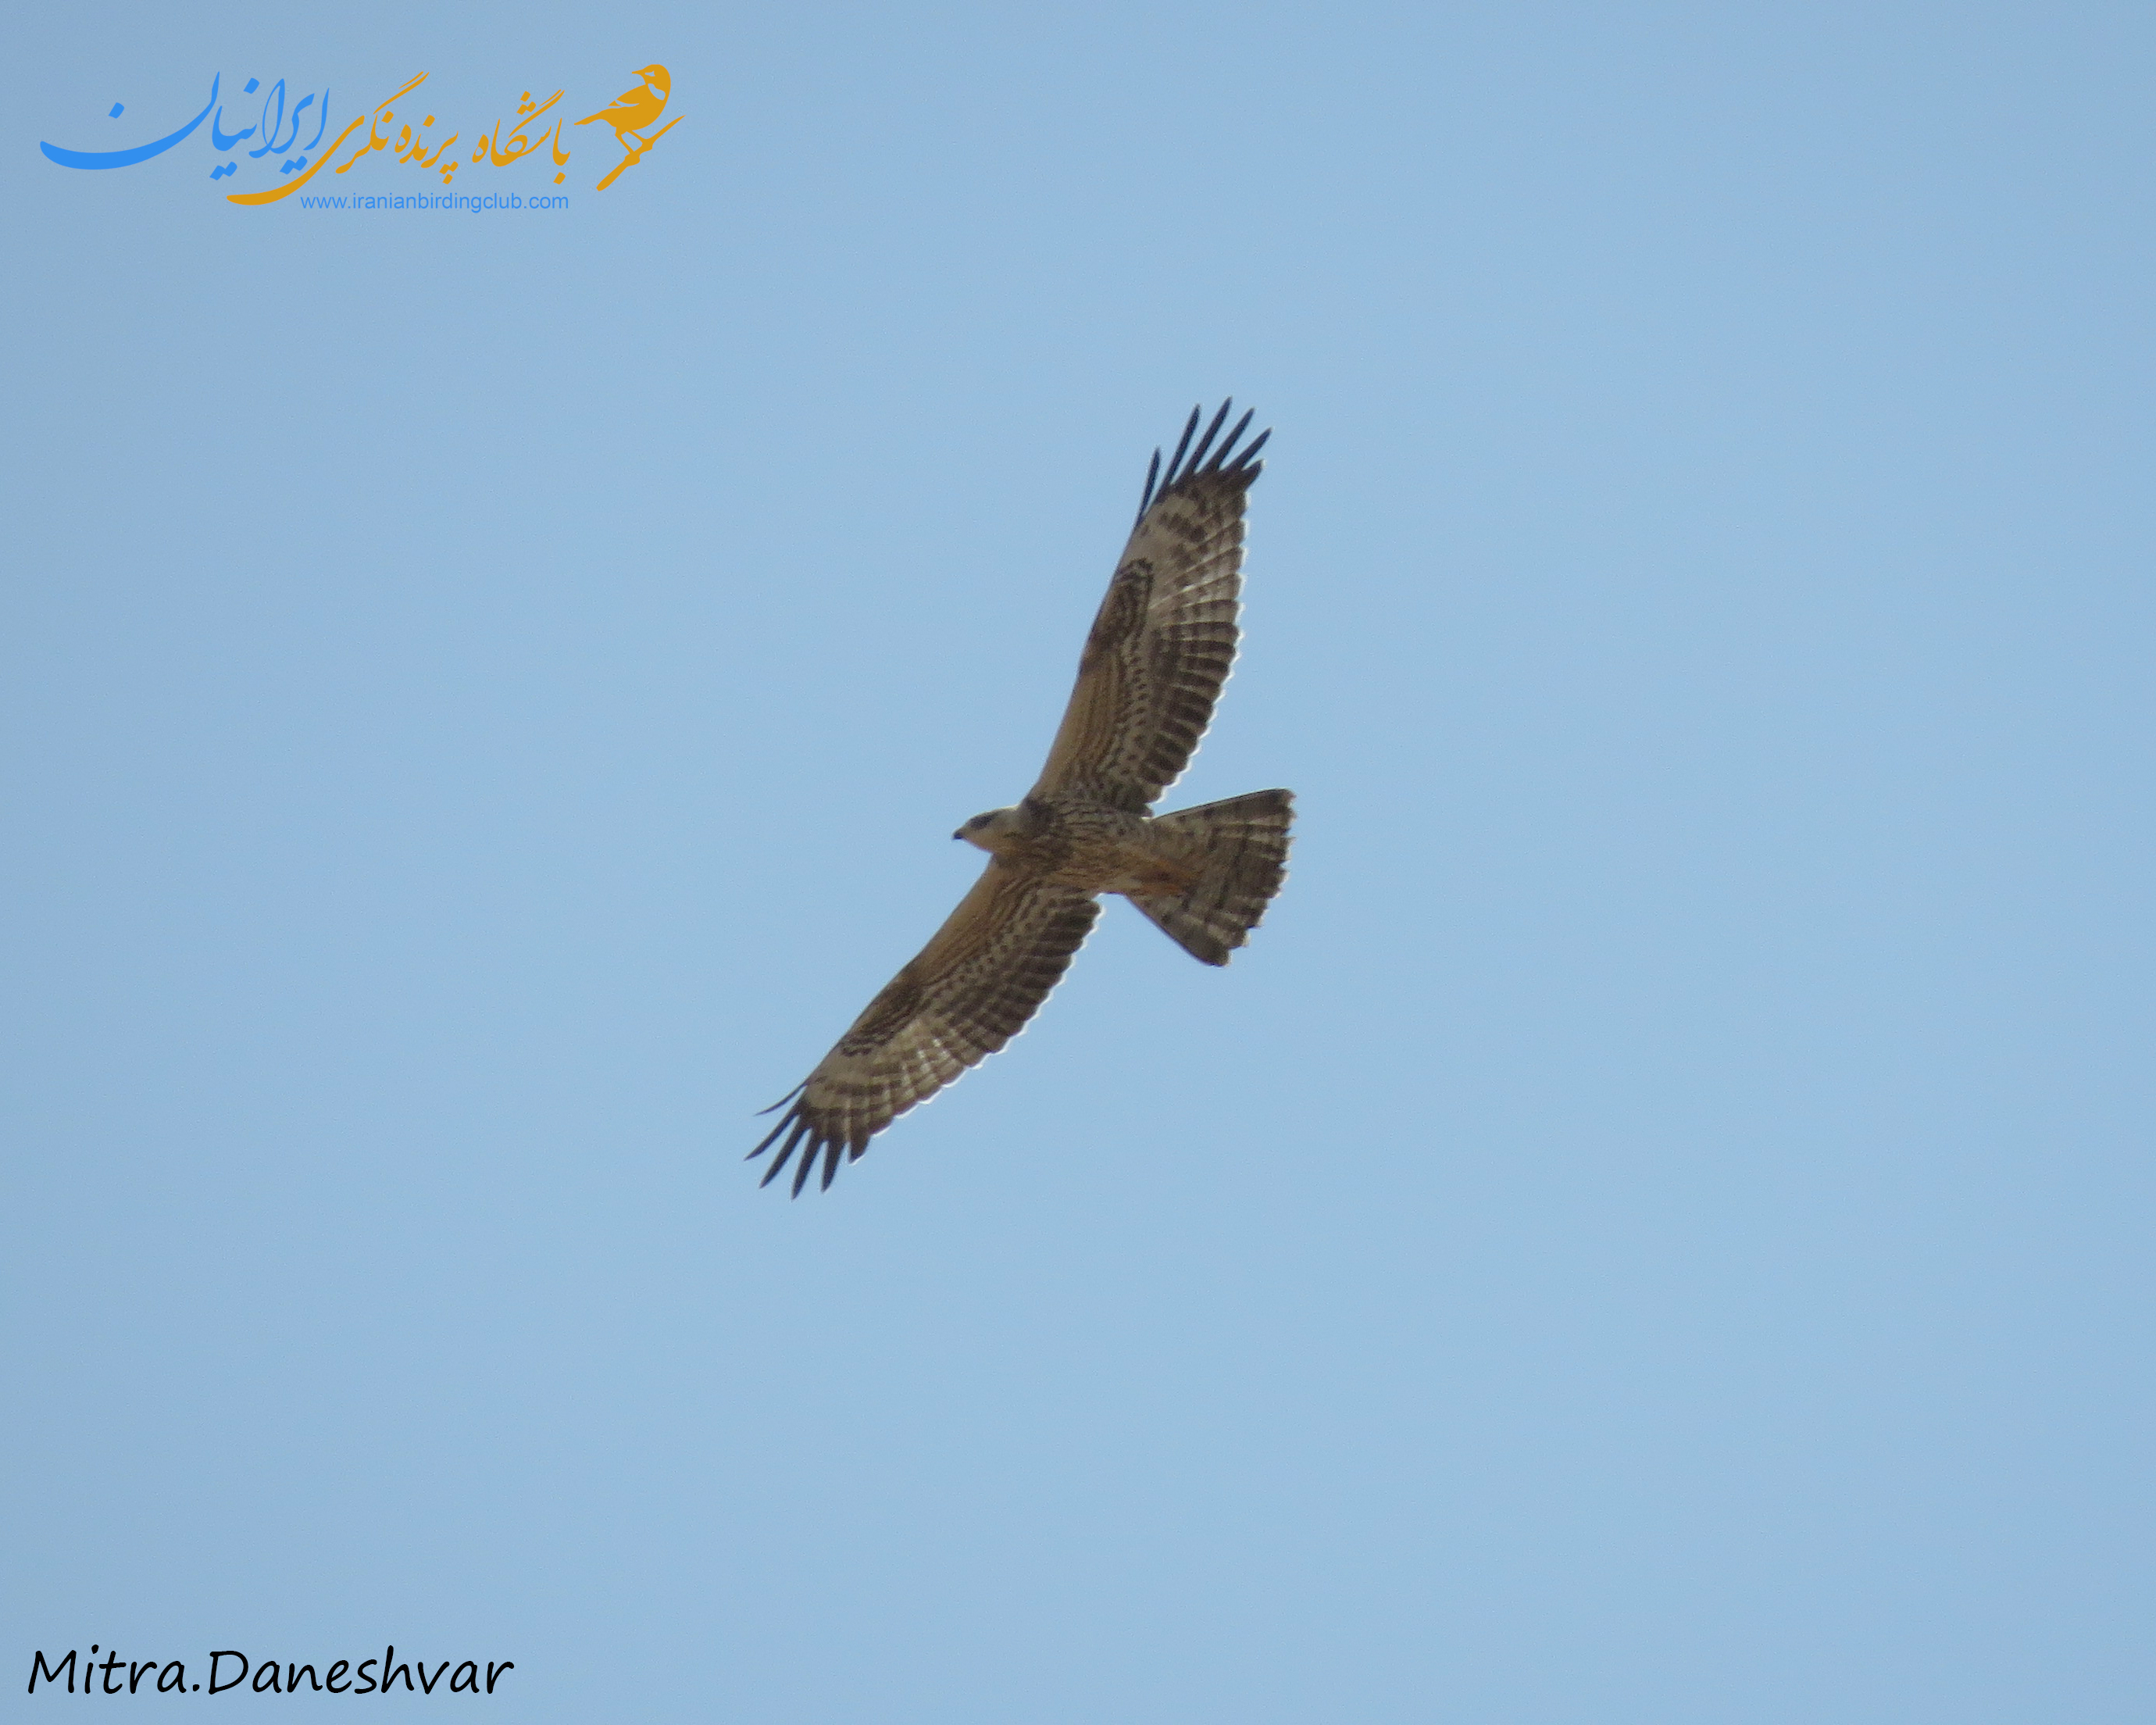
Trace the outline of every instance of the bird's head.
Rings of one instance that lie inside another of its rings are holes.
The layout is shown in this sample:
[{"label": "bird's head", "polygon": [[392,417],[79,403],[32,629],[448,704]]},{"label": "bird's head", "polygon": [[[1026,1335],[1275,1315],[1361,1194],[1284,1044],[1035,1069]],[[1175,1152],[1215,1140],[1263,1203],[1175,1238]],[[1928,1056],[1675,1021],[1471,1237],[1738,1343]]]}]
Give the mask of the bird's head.
[{"label": "bird's head", "polygon": [[667,69],[662,64],[655,64],[639,69],[639,74],[653,90],[663,95],[670,90],[670,79]]},{"label": "bird's head", "polygon": [[1000,842],[1019,830],[1024,824],[1023,810],[1016,808],[1005,808],[976,815],[953,833],[953,839],[963,839],[993,854],[998,850]]}]

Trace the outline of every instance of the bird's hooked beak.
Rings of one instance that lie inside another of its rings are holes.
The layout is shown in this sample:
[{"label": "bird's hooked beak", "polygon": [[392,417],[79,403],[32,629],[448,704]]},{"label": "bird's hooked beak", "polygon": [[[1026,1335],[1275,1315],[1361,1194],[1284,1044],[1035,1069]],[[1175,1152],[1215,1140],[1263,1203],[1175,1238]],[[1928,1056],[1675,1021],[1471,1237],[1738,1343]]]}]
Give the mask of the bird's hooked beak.
[{"label": "bird's hooked beak", "polygon": [[955,830],[951,836],[955,840],[962,840],[965,835],[963,829]]}]

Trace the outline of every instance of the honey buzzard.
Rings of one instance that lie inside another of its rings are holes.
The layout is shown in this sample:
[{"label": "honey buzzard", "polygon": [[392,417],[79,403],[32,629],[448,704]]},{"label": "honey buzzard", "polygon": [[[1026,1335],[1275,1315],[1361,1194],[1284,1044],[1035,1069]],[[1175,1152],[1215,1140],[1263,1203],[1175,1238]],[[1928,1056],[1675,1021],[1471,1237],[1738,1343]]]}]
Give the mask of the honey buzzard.
[{"label": "honey buzzard", "polygon": [[1040,780],[1018,804],[973,817],[954,834],[991,855],[985,872],[925,948],[881,991],[802,1084],[769,1111],[788,1109],[750,1158],[779,1147],[762,1183],[777,1179],[798,1150],[792,1190],[798,1197],[821,1156],[823,1187],[896,1117],[929,1098],[1018,1034],[1058,982],[1094,923],[1101,893],[1121,893],[1195,958],[1221,966],[1257,924],[1284,879],[1293,797],[1271,789],[1160,816],[1148,811],[1183,770],[1206,728],[1235,652],[1245,503],[1269,431],[1235,453],[1252,416],[1248,412],[1215,447],[1230,406],[1225,402],[1193,449],[1200,413],[1194,408],[1164,473],[1155,450],[1137,521],[1083,650],[1075,689]]}]

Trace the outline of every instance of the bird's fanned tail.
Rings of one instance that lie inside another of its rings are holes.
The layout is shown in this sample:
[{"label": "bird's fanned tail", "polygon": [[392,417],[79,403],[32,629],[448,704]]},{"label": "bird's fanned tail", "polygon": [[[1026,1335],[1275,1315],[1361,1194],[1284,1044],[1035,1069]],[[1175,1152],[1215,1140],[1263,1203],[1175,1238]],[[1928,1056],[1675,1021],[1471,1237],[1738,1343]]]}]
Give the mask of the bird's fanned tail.
[{"label": "bird's fanned tail", "polygon": [[1201,870],[1194,884],[1174,898],[1131,896],[1131,902],[1186,951],[1209,965],[1225,965],[1233,950],[1242,946],[1284,881],[1292,818],[1292,793],[1270,789],[1180,811],[1156,819],[1153,830]]}]

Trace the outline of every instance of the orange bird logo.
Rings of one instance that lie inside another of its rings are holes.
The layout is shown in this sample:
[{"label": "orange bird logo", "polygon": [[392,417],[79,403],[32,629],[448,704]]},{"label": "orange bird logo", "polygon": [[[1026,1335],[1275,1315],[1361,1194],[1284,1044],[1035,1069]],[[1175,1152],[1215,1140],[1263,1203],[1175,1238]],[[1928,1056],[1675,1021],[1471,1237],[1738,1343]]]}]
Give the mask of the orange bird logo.
[{"label": "orange bird logo", "polygon": [[654,64],[639,69],[643,83],[620,94],[606,107],[575,122],[578,126],[597,121],[610,125],[627,154],[598,183],[597,189],[604,190],[626,168],[638,162],[663,134],[678,122],[678,116],[645,136],[645,131],[657,121],[667,105],[670,92],[670,77],[665,65]]}]

